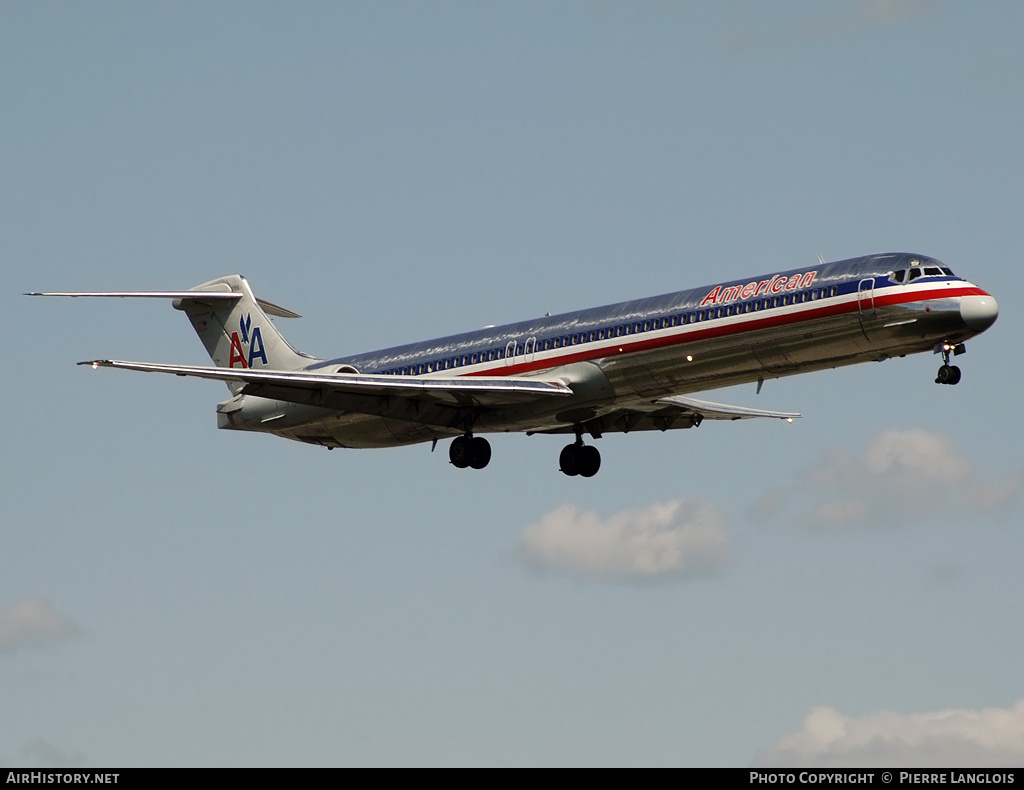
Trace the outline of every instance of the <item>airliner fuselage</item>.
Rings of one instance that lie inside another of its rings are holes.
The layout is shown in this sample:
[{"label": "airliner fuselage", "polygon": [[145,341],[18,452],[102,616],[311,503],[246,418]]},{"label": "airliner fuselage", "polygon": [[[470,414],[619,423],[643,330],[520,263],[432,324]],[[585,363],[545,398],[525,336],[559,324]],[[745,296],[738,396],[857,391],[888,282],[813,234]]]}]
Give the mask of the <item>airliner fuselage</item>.
[{"label": "airliner fuselage", "polygon": [[98,360],[93,364],[226,380],[234,396],[218,406],[220,427],[264,432],[328,447],[385,447],[455,437],[449,453],[455,466],[486,466],[491,450],[480,434],[502,432],[576,434],[576,442],[562,450],[562,471],[591,476],[600,464],[598,452],[582,440],[611,432],[692,427],[705,419],[792,418],[799,415],[711,404],[686,397],[704,390],[927,351],[943,354],[937,383],[956,384],[961,372],[949,360],[995,321],[999,308],[994,298],[935,259],[916,254],[891,253],[844,260],[542,318],[332,360],[316,360],[291,350],[264,313],[290,317],[290,312],[256,299],[242,277],[220,278],[185,292],[114,292],[88,295],[170,297],[189,317],[218,367],[205,368]]}]

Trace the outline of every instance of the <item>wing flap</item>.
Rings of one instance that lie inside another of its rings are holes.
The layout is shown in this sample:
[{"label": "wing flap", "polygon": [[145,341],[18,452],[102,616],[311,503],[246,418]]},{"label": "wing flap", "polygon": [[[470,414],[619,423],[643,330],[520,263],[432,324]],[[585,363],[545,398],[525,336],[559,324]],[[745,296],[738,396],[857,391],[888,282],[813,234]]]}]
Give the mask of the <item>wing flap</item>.
[{"label": "wing flap", "polygon": [[[699,426],[705,419],[730,420],[761,418],[774,418],[789,421],[801,417],[799,413],[770,411],[734,406],[678,396],[672,396],[653,401],[615,408],[580,423],[579,427],[585,432],[596,438],[606,433],[683,429]],[[527,433],[571,434],[577,431],[576,425],[560,425],[549,427],[539,427]]]},{"label": "wing flap", "polygon": [[672,396],[657,400],[656,404],[667,404],[681,409],[692,414],[699,415],[702,419],[729,420],[760,418],[773,418],[791,421],[802,416],[798,413],[782,412],[747,408],[689,398],[681,396]]}]

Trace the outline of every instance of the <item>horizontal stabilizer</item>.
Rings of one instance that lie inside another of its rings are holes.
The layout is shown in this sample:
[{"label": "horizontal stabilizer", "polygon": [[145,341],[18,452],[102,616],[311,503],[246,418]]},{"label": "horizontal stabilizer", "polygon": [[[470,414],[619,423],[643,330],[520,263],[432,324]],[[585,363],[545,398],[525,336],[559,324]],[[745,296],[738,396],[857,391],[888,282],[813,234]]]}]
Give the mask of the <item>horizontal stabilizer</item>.
[{"label": "horizontal stabilizer", "polygon": [[[122,298],[148,298],[204,301],[215,300],[238,300],[243,298],[243,294],[239,292],[227,291],[191,291],[122,291],[100,292],[35,292],[24,294],[30,296],[91,297]],[[301,318],[299,314],[260,298],[255,298],[256,303],[269,315],[288,318]]]},{"label": "horizontal stabilizer", "polygon": [[24,294],[30,296],[92,297],[127,298],[137,298],[190,299],[194,298],[213,299],[239,299],[243,297],[241,293],[225,291],[208,291],[204,292],[190,291],[113,291],[111,292],[36,292]]}]

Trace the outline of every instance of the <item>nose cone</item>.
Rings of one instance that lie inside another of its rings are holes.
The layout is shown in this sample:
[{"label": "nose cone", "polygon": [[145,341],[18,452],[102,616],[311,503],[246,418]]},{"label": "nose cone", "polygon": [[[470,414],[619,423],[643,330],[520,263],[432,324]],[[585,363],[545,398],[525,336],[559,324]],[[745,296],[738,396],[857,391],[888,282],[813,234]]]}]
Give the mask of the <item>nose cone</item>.
[{"label": "nose cone", "polygon": [[981,332],[992,326],[998,315],[998,305],[995,299],[990,296],[971,295],[962,297],[960,301],[960,314],[967,327],[976,332]]}]

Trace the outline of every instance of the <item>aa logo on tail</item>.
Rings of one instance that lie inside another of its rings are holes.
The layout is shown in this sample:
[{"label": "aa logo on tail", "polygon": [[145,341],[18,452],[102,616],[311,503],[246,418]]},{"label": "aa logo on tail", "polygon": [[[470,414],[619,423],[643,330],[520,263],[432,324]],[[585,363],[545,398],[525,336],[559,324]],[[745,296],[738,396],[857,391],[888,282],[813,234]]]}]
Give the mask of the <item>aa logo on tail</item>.
[{"label": "aa logo on tail", "polygon": [[[234,368],[238,362],[242,368],[251,368],[255,359],[260,359],[265,367],[268,363],[260,328],[251,326],[251,314],[247,313],[245,317],[239,319],[239,331],[231,333],[229,368]],[[243,345],[248,348],[248,353],[244,350]]]}]

